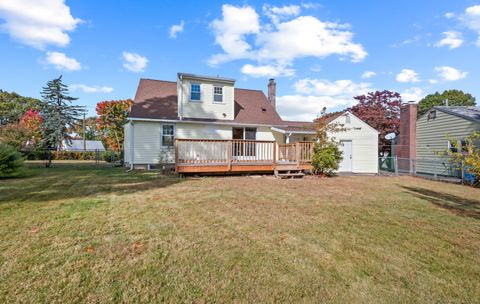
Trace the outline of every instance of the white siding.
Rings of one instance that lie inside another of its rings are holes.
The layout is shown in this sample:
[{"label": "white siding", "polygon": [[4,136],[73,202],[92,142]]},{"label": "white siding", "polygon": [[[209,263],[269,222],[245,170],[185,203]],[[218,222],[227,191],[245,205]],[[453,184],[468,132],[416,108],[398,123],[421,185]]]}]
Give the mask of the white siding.
[{"label": "white siding", "polygon": [[372,128],[367,124],[355,116],[350,113],[350,123],[346,123],[346,117],[343,115],[331,122],[343,124],[347,131],[330,134],[328,135],[338,141],[343,140],[352,140],[352,173],[378,173],[378,132]]},{"label": "white siding", "polygon": [[186,123],[177,123],[177,132],[176,134],[177,138],[186,139],[232,139],[232,127],[225,125],[202,124]]},{"label": "white siding", "polygon": [[126,165],[131,164],[131,144],[130,146],[131,140],[131,124],[129,121],[128,123],[124,125],[124,161]]},{"label": "white siding", "polygon": [[[206,118],[217,119],[234,120],[234,87],[231,85],[206,81],[194,80],[184,78],[183,80],[179,80],[180,82],[178,86],[178,96],[180,105],[179,110],[180,111],[179,115],[183,117],[196,118]],[[190,101],[190,84],[193,83],[199,83],[201,87],[201,101]],[[213,101],[213,87],[217,85],[223,87],[223,103],[217,103]]]}]

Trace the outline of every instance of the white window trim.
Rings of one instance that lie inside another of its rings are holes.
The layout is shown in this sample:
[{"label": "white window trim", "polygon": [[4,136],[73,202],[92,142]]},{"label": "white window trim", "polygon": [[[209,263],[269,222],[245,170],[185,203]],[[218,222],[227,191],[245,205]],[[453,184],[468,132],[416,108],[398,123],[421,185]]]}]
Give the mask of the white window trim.
[{"label": "white window trim", "polygon": [[[219,85],[213,85],[213,89],[212,87],[213,93],[213,103],[222,104],[226,103],[225,102],[224,87],[225,86]],[[221,93],[222,99],[222,101],[215,101],[215,95],[219,95],[220,94],[215,94],[215,88],[217,87],[222,89],[222,95]]]},{"label": "white window trim", "polygon": [[[189,101],[192,102],[197,103],[201,103],[202,101],[202,87],[201,83],[194,82],[190,82],[189,85]],[[192,85],[198,85],[200,88],[200,99],[198,100],[192,99]]]},{"label": "white window trim", "polygon": [[[174,145],[176,137],[176,125],[174,124],[166,123],[160,125],[160,144],[161,148],[170,148],[174,147]],[[163,127],[168,125],[169,126],[173,126],[173,135],[167,135],[169,136],[173,136],[173,144],[172,146],[166,145],[163,144],[163,135],[164,137],[163,131]]]}]

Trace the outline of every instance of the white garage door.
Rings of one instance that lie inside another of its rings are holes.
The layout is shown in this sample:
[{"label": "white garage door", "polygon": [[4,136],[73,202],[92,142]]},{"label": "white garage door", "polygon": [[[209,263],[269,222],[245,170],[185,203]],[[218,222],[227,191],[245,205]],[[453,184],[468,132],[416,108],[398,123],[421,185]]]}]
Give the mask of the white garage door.
[{"label": "white garage door", "polygon": [[352,141],[340,141],[340,148],[343,152],[343,159],[340,165],[339,171],[342,172],[351,172],[352,170]]}]

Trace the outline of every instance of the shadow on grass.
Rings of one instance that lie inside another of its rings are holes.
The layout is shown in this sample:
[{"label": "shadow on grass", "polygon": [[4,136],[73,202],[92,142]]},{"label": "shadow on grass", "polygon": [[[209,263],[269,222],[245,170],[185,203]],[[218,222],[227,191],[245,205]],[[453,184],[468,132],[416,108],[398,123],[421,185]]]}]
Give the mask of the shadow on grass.
[{"label": "shadow on grass", "polygon": [[446,209],[459,215],[464,216],[471,217],[476,219],[480,219],[480,201],[457,196],[450,194],[438,192],[423,188],[415,187],[401,186],[405,189],[412,195],[418,198],[426,200],[439,207]]},{"label": "shadow on grass", "polygon": [[126,173],[123,168],[92,168],[86,167],[82,168],[78,167],[71,168],[65,167],[57,167],[55,168],[30,168],[23,177],[15,178],[4,180],[0,183],[0,203],[19,202],[43,202],[75,198],[94,197],[97,195],[111,194],[116,195],[126,195],[138,192],[166,187],[176,184],[184,180],[177,176],[163,176],[151,171],[137,171]]}]

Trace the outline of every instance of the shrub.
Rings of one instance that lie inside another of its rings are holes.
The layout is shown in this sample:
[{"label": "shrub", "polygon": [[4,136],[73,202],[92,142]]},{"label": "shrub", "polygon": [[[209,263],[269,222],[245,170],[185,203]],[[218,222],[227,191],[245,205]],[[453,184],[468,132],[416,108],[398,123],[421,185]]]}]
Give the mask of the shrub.
[{"label": "shrub", "polygon": [[6,177],[14,175],[18,173],[23,166],[23,158],[20,152],[17,151],[14,147],[4,144],[0,143],[0,177]]},{"label": "shrub", "polygon": [[329,141],[322,144],[316,142],[313,148],[312,165],[316,174],[322,174],[328,176],[333,175],[335,171],[339,169],[339,165],[343,158],[342,155],[343,154],[336,143],[331,141]]},{"label": "shrub", "polygon": [[102,157],[103,160],[107,162],[112,162],[112,159],[114,162],[120,158],[120,154],[116,152],[112,151],[105,151],[107,152],[103,152],[101,157]]}]

